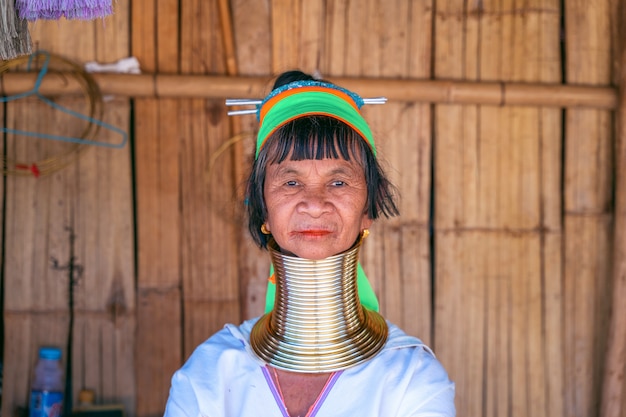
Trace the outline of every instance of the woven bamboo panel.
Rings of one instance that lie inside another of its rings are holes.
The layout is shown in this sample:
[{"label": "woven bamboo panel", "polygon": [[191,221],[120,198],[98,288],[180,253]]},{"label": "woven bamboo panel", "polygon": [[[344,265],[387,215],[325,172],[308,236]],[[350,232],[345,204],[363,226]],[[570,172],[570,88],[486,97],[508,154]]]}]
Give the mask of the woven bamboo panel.
[{"label": "woven bamboo panel", "polygon": [[[600,398],[603,358],[606,347],[607,327],[609,315],[610,254],[612,201],[613,141],[612,115],[605,111],[571,109],[566,112],[565,125],[567,136],[564,152],[564,177],[565,247],[564,290],[565,336],[564,345],[565,379],[569,383],[564,387],[565,413],[570,416],[597,416]],[[566,22],[566,59],[565,76],[567,82],[591,85],[606,84],[611,82],[612,60],[610,42],[612,34],[611,19],[612,1],[595,1],[593,9],[583,2],[566,2],[564,11]]]},{"label": "woven bamboo panel", "polygon": [[[179,146],[178,101],[174,99],[137,99],[134,104],[135,174],[137,232],[138,289],[136,362],[137,394],[136,414],[140,416],[157,415],[163,412],[169,390],[172,373],[181,365],[183,359],[181,338],[183,333],[180,264],[180,210]],[[141,63],[142,71],[172,73],[179,72],[178,45],[179,15],[177,2],[141,1],[132,1],[132,53]]]},{"label": "woven bamboo panel", "polygon": [[[466,415],[563,415],[560,393],[563,388],[562,341],[556,336],[562,332],[561,296],[560,160],[561,156],[560,117],[558,110],[514,107],[464,106],[436,106],[435,184],[435,348],[457,385],[457,412]],[[558,32],[559,3],[552,1],[535,2],[521,6],[512,2],[479,2],[466,8],[460,1],[438,2],[435,38],[435,77],[442,78],[494,81],[530,81],[554,82],[559,80]],[[550,335],[540,329],[550,327]]]},{"label": "woven bamboo panel", "polygon": [[[128,411],[133,411],[135,398],[134,367],[134,269],[132,203],[129,146],[119,149],[87,146],[75,153],[75,145],[64,142],[8,135],[7,156],[26,165],[25,175],[10,174],[7,178],[6,200],[8,229],[5,238],[7,261],[4,265],[5,287],[5,335],[2,415],[11,416],[18,407],[25,407],[28,396],[30,373],[40,345],[49,344],[61,347],[64,353],[63,362],[72,361],[72,392],[65,393],[67,399],[75,398],[81,388],[95,389],[97,398],[123,403]],[[128,55],[128,2],[116,2],[115,16],[97,22],[67,21],[63,23],[42,21],[30,27],[35,46],[80,63],[92,60],[111,62]],[[86,123],[28,98],[7,105],[8,119],[11,127],[55,135],[80,136]],[[127,130],[129,118],[128,100],[114,100],[105,105],[103,121],[123,130]],[[69,285],[71,272],[77,281],[74,287],[74,333],[71,358],[66,354],[69,325]],[[82,113],[87,106],[84,98],[53,98],[57,104]],[[118,133],[102,127],[93,140],[110,143],[121,143],[123,137]],[[37,177],[35,167],[46,167],[50,159],[60,163],[53,172],[41,170]],[[86,327],[98,332],[97,338],[80,330]]]}]

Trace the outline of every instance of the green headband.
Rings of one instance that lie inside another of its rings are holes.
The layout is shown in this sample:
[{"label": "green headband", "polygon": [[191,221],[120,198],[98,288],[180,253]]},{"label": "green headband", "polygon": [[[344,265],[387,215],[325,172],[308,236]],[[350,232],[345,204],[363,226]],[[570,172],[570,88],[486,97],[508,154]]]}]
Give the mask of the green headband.
[{"label": "green headband", "polygon": [[256,157],[269,136],[279,128],[290,121],[310,115],[323,115],[332,117],[345,123],[351,127],[363,137],[369,144],[375,156],[376,150],[372,133],[368,125],[359,110],[363,103],[363,99],[356,94],[332,84],[316,81],[298,81],[286,85],[275,90],[261,103],[258,113],[260,122],[260,126],[257,138]]}]

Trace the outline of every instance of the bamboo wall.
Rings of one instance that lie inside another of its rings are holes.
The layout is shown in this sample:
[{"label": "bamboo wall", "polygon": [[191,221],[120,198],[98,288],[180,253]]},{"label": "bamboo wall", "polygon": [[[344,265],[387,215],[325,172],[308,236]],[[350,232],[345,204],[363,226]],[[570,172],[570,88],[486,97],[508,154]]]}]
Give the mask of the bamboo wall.
[{"label": "bamboo wall", "polygon": [[[123,403],[129,411],[136,407],[137,388],[134,375],[135,357],[136,301],[133,211],[133,186],[130,145],[116,150],[92,146],[74,152],[74,145],[7,134],[3,154],[8,161],[47,166],[46,160],[69,162],[66,167],[38,177],[13,169],[5,178],[3,194],[4,225],[3,246],[4,329],[2,415],[11,417],[17,408],[27,406],[30,375],[40,345],[50,344],[62,347],[67,361],[67,345],[70,317],[68,305],[70,279],[74,280],[74,315],[72,355],[74,398],[82,387],[93,387],[101,400]],[[97,61],[111,62],[129,54],[129,19],[128,2],[120,1],[116,5],[117,14],[104,22],[39,22],[30,29],[36,48],[49,50],[77,62]],[[7,127],[58,135],[78,136],[85,125],[30,98],[7,104],[4,121]],[[128,98],[107,97],[103,121],[125,129],[129,126],[130,107]],[[79,112],[86,107],[85,99],[52,97],[55,102]],[[95,139],[112,143],[121,139],[102,129]]]},{"label": "bamboo wall", "polygon": [[[611,311],[623,312],[612,289],[626,279],[621,254],[624,249],[624,192],[615,185],[626,147],[616,137],[619,112],[596,108],[483,104],[478,96],[462,105],[400,100],[364,109],[385,166],[401,193],[401,217],[376,223],[363,250],[363,264],[380,299],[384,316],[431,345],[457,385],[457,413],[464,416],[600,417],[626,417],[623,316],[611,322]],[[76,277],[72,355],[73,396],[82,388],[95,389],[98,401],[123,403],[129,416],[161,416],[172,375],[198,344],[224,325],[261,314],[269,259],[248,238],[243,216],[242,187],[253,147],[254,117],[227,118],[223,98],[129,97],[121,94],[106,98],[104,120],[131,132],[130,144],[121,149],[89,146],[78,152],[67,167],[45,176],[7,174],[3,187],[4,384],[2,394],[2,416],[10,416],[27,401],[30,372],[39,344],[65,345],[69,330],[68,279]],[[620,84],[621,19],[619,0],[576,1],[542,0],[511,1],[295,0],[183,0],[179,1],[117,0],[113,17],[94,22],[38,22],[30,28],[35,45],[79,62],[111,62],[133,54],[146,74],[265,76],[268,90],[274,75],[295,67],[324,76],[398,80],[433,79],[477,82],[569,84],[604,87]],[[6,104],[4,123],[9,127],[54,128],[55,134],[70,134],[77,127],[54,112],[28,101]],[[67,151],[70,145],[6,135],[3,152],[17,161],[35,161]],[[611,380],[612,406],[607,412],[606,381]],[[57,97],[60,102],[80,108],[77,98]],[[99,139],[111,142],[111,132],[99,131]],[[225,148],[230,137],[242,139]]]}]

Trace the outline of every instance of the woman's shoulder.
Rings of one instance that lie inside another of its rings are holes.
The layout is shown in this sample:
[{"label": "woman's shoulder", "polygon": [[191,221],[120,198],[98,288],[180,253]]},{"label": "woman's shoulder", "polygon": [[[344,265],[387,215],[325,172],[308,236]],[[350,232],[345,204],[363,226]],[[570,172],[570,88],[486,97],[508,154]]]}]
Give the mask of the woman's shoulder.
[{"label": "woman's shoulder", "polygon": [[227,324],[222,328],[196,347],[181,369],[182,372],[186,372],[193,373],[195,369],[206,371],[208,367],[226,366],[227,364],[236,365],[253,360],[255,359],[249,352],[249,335],[252,327],[258,318],[254,319],[248,320],[239,325]]},{"label": "woman's shoulder", "polygon": [[454,395],[455,387],[443,365],[436,357],[432,349],[416,337],[407,334],[396,325],[388,323],[389,331],[387,342],[381,351],[370,360],[345,372],[344,383],[352,387],[356,386],[371,397],[379,396],[381,400],[385,402],[385,407],[398,410],[396,415],[415,415],[422,414],[427,415],[454,416]]},{"label": "woman's shoulder", "polygon": [[390,322],[387,322],[388,328],[388,337],[383,350],[398,349],[404,348],[422,350],[426,353],[434,356],[434,354],[430,347],[417,337],[408,334],[398,326]]},{"label": "woman's shoulder", "polygon": [[225,401],[243,391],[245,387],[251,384],[261,386],[264,379],[258,360],[249,352],[248,335],[256,319],[238,325],[228,324],[198,345],[182,367],[176,371],[172,377],[169,397],[166,408],[165,416],[224,415],[223,410]]},{"label": "woman's shoulder", "polygon": [[418,338],[407,334],[396,325],[388,323],[389,329],[389,335],[386,344],[379,354],[370,364],[388,369],[396,369],[405,377],[413,379],[411,386],[417,381],[421,381],[418,385],[438,386],[453,389],[454,385],[450,380],[447,372],[443,365],[438,359],[432,349]]}]

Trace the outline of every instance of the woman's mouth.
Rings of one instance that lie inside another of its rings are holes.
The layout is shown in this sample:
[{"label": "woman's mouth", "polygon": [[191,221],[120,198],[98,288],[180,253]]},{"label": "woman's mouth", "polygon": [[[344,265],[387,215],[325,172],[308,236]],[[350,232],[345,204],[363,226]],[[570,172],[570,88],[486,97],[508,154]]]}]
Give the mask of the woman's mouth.
[{"label": "woman's mouth", "polygon": [[326,230],[302,230],[304,231],[299,231],[295,232],[295,234],[306,237],[322,237],[327,235],[331,233],[330,231]]}]

